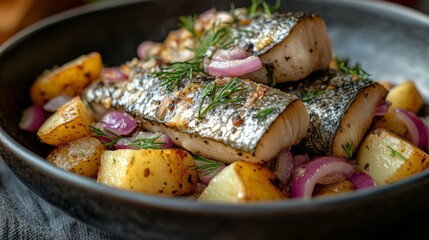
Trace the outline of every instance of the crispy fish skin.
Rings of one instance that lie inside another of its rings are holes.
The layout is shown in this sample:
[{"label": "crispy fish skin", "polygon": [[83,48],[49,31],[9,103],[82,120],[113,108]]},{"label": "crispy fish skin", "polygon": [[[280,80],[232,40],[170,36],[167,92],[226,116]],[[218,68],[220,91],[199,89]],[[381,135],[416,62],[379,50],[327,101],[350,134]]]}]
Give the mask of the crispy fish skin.
[{"label": "crispy fish skin", "polygon": [[[82,95],[89,102],[102,104],[107,108],[121,109],[135,116],[146,130],[163,132],[171,137],[174,143],[197,155],[226,162],[232,162],[240,160],[260,163],[271,160],[283,149],[298,143],[306,135],[309,125],[309,116],[303,103],[295,96],[270,87],[247,80],[235,79],[237,85],[245,90],[235,93],[230,97],[239,99],[239,101],[219,105],[200,118],[198,116],[198,109],[203,96],[204,87],[214,80],[219,88],[233,79],[226,77],[201,76],[190,80],[185,78],[173,91],[168,91],[162,85],[162,81],[149,74],[135,61],[128,64],[132,70],[129,81],[112,84],[106,84],[100,81],[88,87]],[[268,108],[273,109],[265,118],[256,116],[259,111]],[[208,105],[208,98],[202,105],[203,109]]]},{"label": "crispy fish skin", "polygon": [[387,90],[379,84],[369,79],[358,79],[351,75],[336,72],[335,70],[330,70],[316,73],[301,82],[282,86],[283,90],[290,93],[295,94],[302,99],[308,110],[311,122],[308,137],[298,144],[311,153],[317,155],[333,155],[348,158],[349,156],[345,149],[349,145],[354,150],[358,146],[366,132],[372,124],[376,107],[380,104],[387,94]]}]

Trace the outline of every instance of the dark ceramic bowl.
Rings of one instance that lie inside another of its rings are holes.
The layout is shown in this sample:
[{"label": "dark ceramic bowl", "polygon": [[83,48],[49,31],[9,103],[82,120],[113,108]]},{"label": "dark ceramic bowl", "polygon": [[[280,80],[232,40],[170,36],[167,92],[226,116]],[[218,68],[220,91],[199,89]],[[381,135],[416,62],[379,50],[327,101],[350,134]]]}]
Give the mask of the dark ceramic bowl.
[{"label": "dark ceramic bowl", "polygon": [[[18,34],[0,48],[0,137],[1,155],[19,179],[43,199],[79,220],[120,237],[134,239],[220,239],[317,238],[352,236],[382,226],[407,215],[428,210],[429,188],[429,171],[392,185],[335,197],[315,199],[310,201],[287,201],[240,205],[213,204],[182,199],[163,198],[118,190],[99,184],[92,180],[69,173],[52,166],[43,159],[48,149],[41,145],[34,135],[21,131],[18,127],[21,111],[30,104],[28,93],[29,86],[43,70],[66,62],[80,55],[93,51],[100,52],[106,65],[117,65],[134,57],[137,44],[144,40],[162,40],[169,30],[176,27],[178,16],[202,12],[213,6],[223,10],[229,8],[230,1],[175,0],[177,1],[107,1],[103,3],[70,11],[48,19]],[[308,10],[321,14],[326,21],[336,53],[341,56],[349,56],[352,60],[361,62],[374,79],[387,79],[397,81],[412,79],[416,81],[425,96],[429,96],[428,78],[429,74],[429,47],[429,18],[416,12],[396,6],[379,2],[302,0],[283,2],[282,7],[286,10]],[[237,1],[236,6],[247,6],[250,1]]]}]

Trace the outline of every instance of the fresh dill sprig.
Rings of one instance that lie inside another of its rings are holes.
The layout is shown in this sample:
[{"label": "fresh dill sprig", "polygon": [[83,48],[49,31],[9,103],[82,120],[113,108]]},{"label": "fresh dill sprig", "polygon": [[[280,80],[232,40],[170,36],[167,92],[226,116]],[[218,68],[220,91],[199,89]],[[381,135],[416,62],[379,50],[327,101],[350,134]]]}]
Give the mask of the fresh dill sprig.
[{"label": "fresh dill sprig", "polygon": [[[95,136],[96,137],[100,137],[98,138],[102,143],[102,144],[106,146],[107,149],[111,149],[117,142],[123,138],[123,137],[107,129],[103,129],[107,132],[112,135],[109,135],[107,134],[102,130],[93,126],[90,126],[90,130]],[[105,140],[104,139],[104,138],[108,140],[107,141]]]},{"label": "fresh dill sprig", "polygon": [[349,142],[345,144],[343,144],[341,145],[343,150],[346,152],[347,156],[351,159],[353,158],[353,142]]},{"label": "fresh dill sprig", "polygon": [[250,17],[254,17],[258,15],[259,13],[259,9],[262,8],[267,16],[271,17],[273,13],[279,11],[281,1],[279,0],[276,1],[275,5],[270,5],[264,0],[252,0],[252,4],[248,9],[248,13]]},{"label": "fresh dill sprig", "polygon": [[361,64],[359,63],[357,63],[353,66],[350,65],[350,61],[349,58],[335,58],[335,59],[338,69],[339,72],[353,75],[355,78],[360,79],[366,79],[371,75],[364,70],[363,71]]},{"label": "fresh dill sprig", "polygon": [[325,92],[324,90],[319,90],[321,91],[310,91],[305,93],[301,100],[303,101],[301,102],[308,102],[316,98]]},{"label": "fresh dill sprig", "polygon": [[268,108],[262,109],[257,112],[257,113],[252,116],[255,118],[262,119],[266,119],[268,115],[272,113],[276,108],[274,107],[270,107]]},{"label": "fresh dill sprig", "polygon": [[156,142],[156,140],[160,138],[163,135],[160,135],[162,134],[154,136],[145,138],[137,138],[126,145],[136,147],[138,148],[143,149],[165,149],[164,146],[167,143],[163,142]]},{"label": "fresh dill sprig", "polygon": [[[226,104],[236,102],[242,99],[238,97],[232,98],[229,97],[233,94],[247,89],[246,87],[240,87],[237,82],[237,78],[232,78],[228,83],[224,85],[219,88],[214,81],[209,83],[204,89],[202,94],[202,98],[198,108],[198,118],[201,118],[214,108],[222,104]],[[209,103],[203,108],[204,103],[207,98],[209,99]]]},{"label": "fresh dill sprig", "polygon": [[213,160],[207,159],[203,157],[199,156],[193,156],[194,161],[197,161],[201,163],[201,164],[194,166],[194,170],[195,169],[198,171],[204,172],[204,175],[207,175],[215,171],[220,167],[224,165],[224,163],[215,161]]},{"label": "fresh dill sprig", "polygon": [[192,35],[195,39],[199,39],[199,35],[198,34],[195,30],[195,26],[198,19],[198,15],[196,14],[192,15],[184,16],[179,17],[180,23],[179,22],[179,27],[181,27],[188,31],[188,32],[192,34]]},{"label": "fresh dill sprig", "polygon": [[391,151],[390,156],[394,157],[398,157],[404,161],[408,160],[407,159],[406,157],[399,152],[392,148],[393,147],[387,146],[387,149],[388,147]]},{"label": "fresh dill sprig", "polygon": [[191,49],[195,55],[193,59],[188,61],[182,62],[175,62],[166,67],[161,67],[159,72],[155,73],[155,76],[159,78],[163,81],[162,85],[166,87],[167,90],[171,90],[175,87],[186,77],[192,79],[194,73],[204,73],[203,62],[210,48],[217,49],[224,49],[231,45],[235,40],[231,35],[230,29],[230,25],[221,26],[217,26],[216,27],[214,23],[211,28],[204,32],[200,38],[196,39],[198,41],[195,49]]}]

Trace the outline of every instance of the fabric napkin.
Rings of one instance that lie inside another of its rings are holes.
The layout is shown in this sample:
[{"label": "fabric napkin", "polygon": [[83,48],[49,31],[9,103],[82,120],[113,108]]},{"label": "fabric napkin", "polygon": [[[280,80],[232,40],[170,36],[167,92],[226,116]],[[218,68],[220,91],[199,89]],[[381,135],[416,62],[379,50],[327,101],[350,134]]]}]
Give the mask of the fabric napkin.
[{"label": "fabric napkin", "polygon": [[79,239],[84,240],[88,239],[95,240],[111,240],[116,238],[76,220],[50,205],[32,192],[17,179],[0,157],[0,239],[9,240],[31,240],[36,239],[45,240],[56,239],[54,240]]}]

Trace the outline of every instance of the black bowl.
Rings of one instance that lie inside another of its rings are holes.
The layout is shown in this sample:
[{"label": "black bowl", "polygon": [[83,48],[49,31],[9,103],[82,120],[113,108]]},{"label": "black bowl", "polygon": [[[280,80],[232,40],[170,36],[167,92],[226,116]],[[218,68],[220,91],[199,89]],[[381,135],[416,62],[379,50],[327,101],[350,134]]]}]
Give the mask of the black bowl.
[{"label": "black bowl", "polygon": [[[351,231],[356,235],[386,224],[409,214],[428,210],[429,186],[429,172],[422,173],[392,185],[334,197],[316,199],[308,201],[296,200],[239,205],[213,204],[182,199],[171,199],[117,190],[97,183],[92,180],[69,173],[52,166],[43,159],[48,149],[39,143],[34,135],[21,131],[18,127],[21,111],[30,104],[28,93],[29,86],[43,70],[66,62],[88,52],[95,51],[100,52],[106,65],[117,65],[134,57],[137,44],[144,40],[162,40],[170,29],[176,28],[178,16],[202,12],[213,6],[222,9],[230,8],[230,1],[176,0],[172,1],[109,1],[63,13],[41,22],[18,34],[0,48],[0,138],[1,154],[7,164],[23,183],[48,202],[81,221],[118,236],[133,239],[263,239],[271,237],[306,238],[310,239],[332,237],[338,237]],[[337,55],[350,57],[354,61],[360,61],[374,79],[388,79],[396,82],[407,79],[414,79],[425,96],[429,96],[429,87],[425,80],[429,74],[429,65],[427,61],[429,54],[429,17],[411,10],[380,2],[299,0],[283,2],[282,8],[286,10],[308,10],[321,14],[326,21]],[[250,1],[236,0],[236,7],[248,5]]]}]

